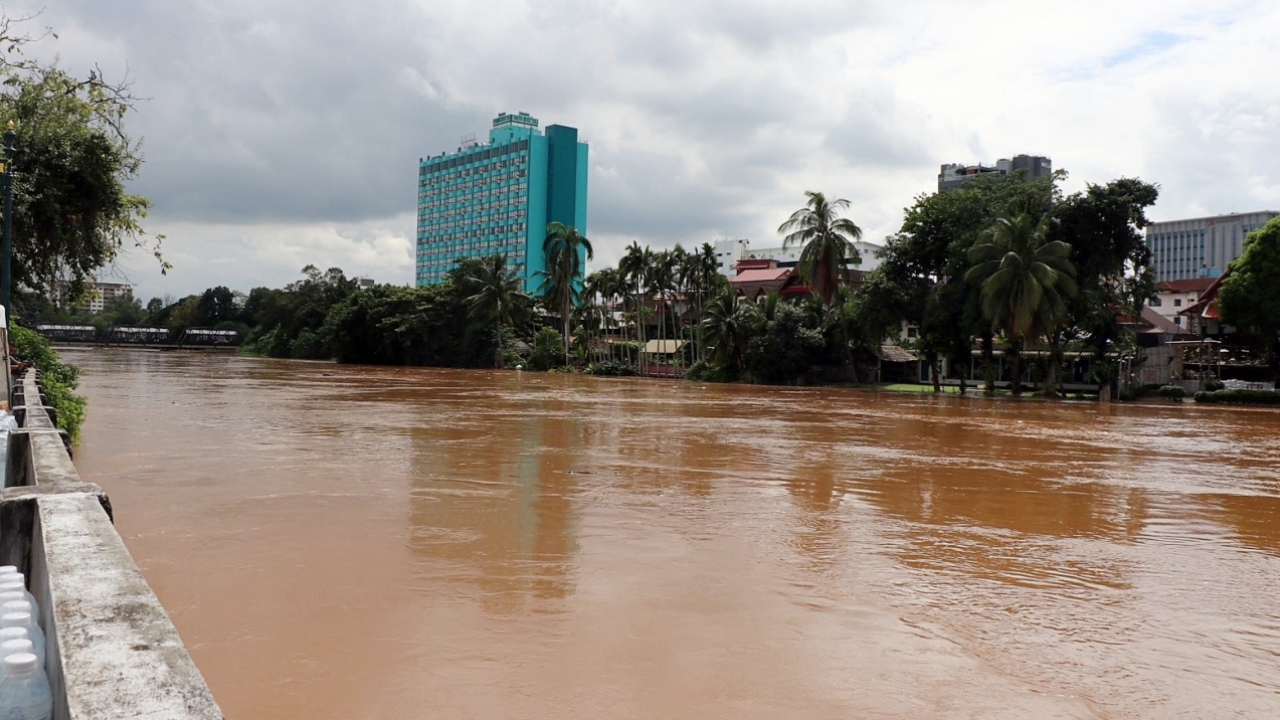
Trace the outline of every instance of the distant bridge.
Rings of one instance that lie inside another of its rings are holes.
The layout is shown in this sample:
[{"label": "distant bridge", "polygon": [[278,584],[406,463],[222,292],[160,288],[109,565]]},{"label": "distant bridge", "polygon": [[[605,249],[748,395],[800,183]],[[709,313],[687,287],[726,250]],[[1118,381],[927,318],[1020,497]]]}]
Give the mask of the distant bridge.
[{"label": "distant bridge", "polygon": [[207,328],[190,328],[180,331],[173,331],[166,328],[122,326],[100,329],[91,325],[74,325],[43,324],[34,326],[35,331],[49,340],[60,343],[101,345],[106,346],[139,346],[181,348],[216,347],[232,347],[240,345],[243,339],[238,331]]}]

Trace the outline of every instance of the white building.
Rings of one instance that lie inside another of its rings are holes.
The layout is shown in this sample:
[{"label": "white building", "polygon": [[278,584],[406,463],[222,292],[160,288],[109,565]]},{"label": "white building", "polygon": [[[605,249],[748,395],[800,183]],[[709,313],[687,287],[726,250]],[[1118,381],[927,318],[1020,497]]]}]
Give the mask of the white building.
[{"label": "white building", "polygon": [[[794,268],[798,263],[802,248],[798,246],[787,249],[777,246],[752,249],[749,239],[718,239],[714,244],[715,253],[720,265],[720,271],[727,279],[736,276],[738,262],[745,260],[776,260],[778,268]],[[869,272],[878,268],[881,262],[879,254],[883,246],[857,240],[854,244],[860,256],[860,262],[849,266],[853,269]]]},{"label": "white building", "polygon": [[82,311],[87,311],[91,313],[101,313],[107,305],[117,298],[133,298],[133,285],[125,283],[98,282],[90,283],[83,298],[77,307]]},{"label": "white building", "polygon": [[1157,294],[1146,303],[1148,307],[1177,326],[1185,329],[1184,318],[1180,313],[1198,302],[1203,294],[1216,280],[1211,277],[1203,277],[1159,282],[1157,286]]},{"label": "white building", "polygon": [[1206,277],[1215,278],[1221,275],[1230,263],[1242,255],[1244,238],[1280,214],[1274,211],[1259,211],[1152,223],[1146,228],[1146,243],[1152,254],[1152,265],[1157,282]]}]

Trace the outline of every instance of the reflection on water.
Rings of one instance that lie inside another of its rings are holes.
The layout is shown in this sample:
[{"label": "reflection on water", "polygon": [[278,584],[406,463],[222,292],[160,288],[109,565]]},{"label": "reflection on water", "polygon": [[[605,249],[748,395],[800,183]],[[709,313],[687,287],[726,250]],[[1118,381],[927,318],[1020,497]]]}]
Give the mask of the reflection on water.
[{"label": "reflection on water", "polygon": [[110,491],[122,533],[230,718],[653,718],[1195,718],[1280,717],[1280,454],[1280,412],[888,396],[842,390],[733,387],[527,374],[352,367],[176,353],[78,351],[92,410],[77,459],[83,475]]}]

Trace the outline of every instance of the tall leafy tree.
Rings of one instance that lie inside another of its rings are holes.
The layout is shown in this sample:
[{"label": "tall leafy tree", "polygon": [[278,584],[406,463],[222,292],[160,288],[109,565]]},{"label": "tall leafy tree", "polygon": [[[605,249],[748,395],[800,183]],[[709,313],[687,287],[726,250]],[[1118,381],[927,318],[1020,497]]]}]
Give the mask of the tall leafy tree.
[{"label": "tall leafy tree", "polygon": [[1224,279],[1217,300],[1222,320],[1261,344],[1273,379],[1280,380],[1280,218],[1275,218],[1246,238],[1241,257],[1232,263],[1229,276]]},{"label": "tall leafy tree", "polygon": [[783,247],[802,246],[797,271],[806,282],[829,306],[840,283],[845,279],[847,266],[850,262],[857,263],[861,261],[853,241],[860,239],[863,231],[851,220],[839,217],[839,212],[849,207],[849,201],[844,199],[830,201],[820,192],[808,191],[804,194],[808,199],[805,207],[794,212],[779,228],[778,232],[784,235]]},{"label": "tall leafy tree", "polygon": [[[920,335],[917,343],[930,357],[935,370],[940,369],[940,357],[950,360],[953,366],[963,368],[969,364],[973,337],[980,337],[987,378],[987,392],[994,392],[993,336],[990,324],[983,316],[978,289],[962,281],[970,265],[968,252],[997,217],[1027,212],[1037,217],[1050,213],[1059,196],[1055,185],[1064,175],[1060,173],[1048,178],[1026,179],[1024,175],[979,177],[956,189],[921,195],[906,211],[901,231],[887,240],[880,268],[864,289],[890,303],[900,314],[899,320],[918,327]],[[898,327],[885,327],[879,321],[872,325],[895,335]]]},{"label": "tall leafy tree", "polygon": [[504,328],[516,323],[521,305],[519,301],[523,296],[521,289],[522,282],[514,272],[508,269],[506,256],[496,254],[481,259],[461,281],[466,297],[469,315],[475,320],[493,325],[496,346],[495,350],[494,367],[502,369],[504,358],[504,344],[502,340]]},{"label": "tall leafy tree", "polygon": [[1016,216],[997,218],[981,242],[968,251],[973,267],[965,274],[965,280],[979,285],[984,317],[1002,331],[1012,350],[1013,360],[1013,390],[1015,395],[1021,392],[1021,349],[1024,342],[1049,332],[1066,316],[1066,298],[1076,294],[1075,269],[1069,258],[1071,249],[1065,242],[1048,240],[1051,219],[1046,214],[1036,223],[1028,212]]},{"label": "tall leafy tree", "polygon": [[[1105,384],[1111,381],[1115,369],[1109,358],[1118,347],[1134,341],[1133,335],[1120,324],[1118,316],[1136,317],[1147,299],[1154,295],[1155,285],[1150,263],[1151,255],[1142,230],[1148,223],[1144,210],[1156,202],[1159,192],[1156,186],[1134,178],[1121,178],[1103,185],[1090,184],[1084,191],[1070,195],[1056,203],[1053,212],[1056,219],[1050,238],[1065,242],[1072,247],[1072,259],[1077,268],[1078,293],[1068,300],[1068,328],[1077,336],[1083,348],[1091,350],[1096,378]],[[1049,336],[1051,351],[1060,348],[1063,332]],[[1060,365],[1060,358],[1055,358],[1053,369]]]},{"label": "tall leafy tree", "polygon": [[159,254],[160,236],[148,239],[141,224],[151,203],[145,198],[128,192],[125,185],[136,177],[143,162],[139,144],[124,131],[124,120],[135,104],[127,83],[109,83],[97,68],[86,78],[77,78],[55,66],[39,64],[22,56],[23,47],[34,40],[21,32],[22,19],[7,18],[0,9],[0,128],[12,122],[17,136],[14,162],[14,236],[12,263],[14,293],[78,297],[98,270],[113,263],[125,247],[132,244],[156,256],[163,272],[169,268]]},{"label": "tall leafy tree", "polygon": [[578,300],[585,268],[585,261],[593,258],[593,249],[589,240],[575,228],[554,221],[548,225],[543,247],[547,268],[542,274],[544,280],[541,288],[545,303],[560,310],[563,324],[565,363],[569,363],[569,340],[571,332],[572,309]]}]

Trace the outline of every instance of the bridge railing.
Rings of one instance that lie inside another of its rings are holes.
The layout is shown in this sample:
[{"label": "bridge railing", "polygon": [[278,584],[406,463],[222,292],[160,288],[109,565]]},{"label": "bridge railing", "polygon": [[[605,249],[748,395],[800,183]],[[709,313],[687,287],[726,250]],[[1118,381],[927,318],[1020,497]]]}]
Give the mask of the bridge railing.
[{"label": "bridge railing", "polygon": [[0,563],[19,566],[40,609],[40,617],[47,640],[46,668],[54,693],[54,720],[219,720],[224,717],[163,607],[145,581],[113,525],[110,500],[99,486],[83,482],[75,469],[65,434],[58,431],[35,370],[29,370],[16,381],[10,396],[21,427],[10,433],[4,487],[0,497]]},{"label": "bridge railing", "polygon": [[197,347],[238,346],[243,339],[239,331],[197,327],[176,331],[161,327],[129,326],[114,326],[101,329],[92,325],[39,324],[35,326],[36,332],[54,342],[112,345],[135,345],[186,348]]}]

